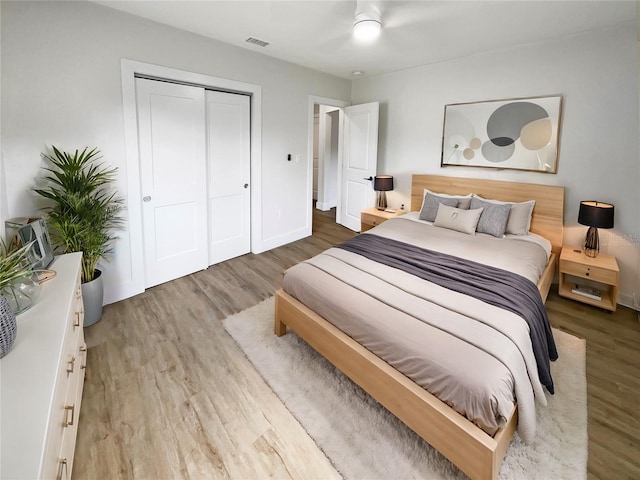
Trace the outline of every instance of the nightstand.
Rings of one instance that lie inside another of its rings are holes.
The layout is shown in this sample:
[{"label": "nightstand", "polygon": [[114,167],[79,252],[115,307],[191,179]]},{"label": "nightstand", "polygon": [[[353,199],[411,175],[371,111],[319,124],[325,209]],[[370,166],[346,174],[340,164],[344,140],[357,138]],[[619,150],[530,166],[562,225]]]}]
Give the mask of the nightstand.
[{"label": "nightstand", "polygon": [[391,218],[402,215],[407,212],[403,210],[397,210],[393,213],[379,210],[375,207],[361,211],[361,232],[364,232],[382,223]]},{"label": "nightstand", "polygon": [[[615,256],[600,254],[594,258],[584,255],[580,249],[566,246],[561,251],[559,266],[559,295],[615,312],[617,302],[619,283],[619,270]],[[586,293],[581,294],[574,292],[576,284],[588,286],[600,290],[601,299],[593,298]]]}]

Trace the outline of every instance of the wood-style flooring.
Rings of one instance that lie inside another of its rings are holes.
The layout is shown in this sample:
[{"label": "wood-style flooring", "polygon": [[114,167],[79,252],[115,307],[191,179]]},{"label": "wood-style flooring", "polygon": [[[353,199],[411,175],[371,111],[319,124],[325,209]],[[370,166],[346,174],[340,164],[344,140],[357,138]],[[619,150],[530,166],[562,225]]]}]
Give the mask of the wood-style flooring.
[{"label": "wood-style flooring", "polygon": [[[73,473],[75,479],[175,479],[332,478],[337,475],[323,454],[269,388],[223,328],[221,320],[271,296],[280,285],[282,270],[354,235],[334,222],[334,212],[314,212],[313,236],[259,255],[249,254],[150,289],[140,295],[105,307],[103,319],[85,331],[88,348],[87,370]],[[553,325],[587,340],[588,411],[589,415],[589,479],[640,479],[640,324],[634,311],[621,307],[613,315],[560,297],[552,290],[546,305]]]}]

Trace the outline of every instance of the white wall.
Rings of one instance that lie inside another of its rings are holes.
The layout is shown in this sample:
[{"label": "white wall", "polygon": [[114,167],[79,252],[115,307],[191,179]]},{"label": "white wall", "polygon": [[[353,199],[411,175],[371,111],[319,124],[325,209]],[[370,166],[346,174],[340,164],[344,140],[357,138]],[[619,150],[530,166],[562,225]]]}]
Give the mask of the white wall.
[{"label": "white wall", "polygon": [[[311,152],[307,152],[308,99],[310,95],[349,100],[351,82],[265,56],[87,2],[3,2],[1,6],[1,35],[2,159],[5,163],[7,212],[11,216],[32,215],[37,212],[38,199],[30,191],[42,165],[40,153],[53,144],[64,150],[96,146],[102,151],[105,161],[119,168],[118,190],[125,196],[127,187],[120,63],[122,58],[258,85],[262,87],[262,244],[271,247],[298,238],[308,229],[311,192],[307,181]],[[131,280],[130,241],[126,231],[120,234],[115,256],[105,269],[106,303],[118,300],[122,296],[113,294],[116,284]],[[287,153],[300,154],[301,163],[287,162]]]},{"label": "white wall", "polygon": [[5,232],[4,223],[7,218],[11,218],[7,214],[7,203],[6,192],[7,194],[6,180],[4,170],[4,164],[3,159],[0,155],[0,239],[7,240],[11,239],[5,239]]},{"label": "white wall", "polygon": [[[4,222],[7,217],[7,193],[4,169],[4,163],[2,155],[0,154],[0,238],[4,240],[5,236]],[[2,72],[1,62],[2,54],[2,48],[1,35],[0,38],[0,79]],[[2,138],[0,134],[0,153],[2,148]],[[1,117],[0,115],[0,133],[2,128]],[[0,23],[2,16],[0,8]]]},{"label": "white wall", "polygon": [[[379,171],[396,177],[396,190],[388,195],[391,206],[409,205],[411,173],[428,173],[453,176],[479,177],[565,186],[565,244],[578,245],[587,227],[577,225],[579,201],[593,199],[612,203],[616,206],[615,229],[601,231],[601,252],[615,254],[621,269],[621,302],[631,306],[633,292],[638,292],[638,258],[640,254],[640,171],[638,133],[638,67],[636,23],[634,18],[629,23],[610,30],[573,36],[569,38],[482,54],[446,62],[353,81],[352,100],[353,104],[380,101]],[[440,168],[440,159],[444,104],[554,94],[563,94],[563,117],[561,126],[558,174],[551,174],[452,167]]]}]

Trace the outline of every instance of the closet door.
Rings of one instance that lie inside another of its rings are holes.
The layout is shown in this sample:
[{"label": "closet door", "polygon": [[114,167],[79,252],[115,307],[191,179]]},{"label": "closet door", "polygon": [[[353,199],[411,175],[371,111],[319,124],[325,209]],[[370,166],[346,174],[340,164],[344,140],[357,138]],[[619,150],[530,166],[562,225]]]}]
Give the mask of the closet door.
[{"label": "closet door", "polygon": [[136,89],[140,159],[145,268],[145,287],[150,287],[207,268],[207,177],[205,139],[205,90],[201,88],[144,79],[136,79]]},{"label": "closet door", "polygon": [[206,91],[207,165],[208,170],[209,260],[210,265],[248,253],[250,249],[250,102],[250,96],[212,91]]}]

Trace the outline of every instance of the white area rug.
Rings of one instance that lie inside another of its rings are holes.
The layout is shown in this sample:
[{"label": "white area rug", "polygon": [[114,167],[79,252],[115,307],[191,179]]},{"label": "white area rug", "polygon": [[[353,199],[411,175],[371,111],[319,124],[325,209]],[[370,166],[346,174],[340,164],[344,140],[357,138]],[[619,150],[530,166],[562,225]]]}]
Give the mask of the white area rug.
[{"label": "white area rug", "polygon": [[[466,478],[459,470],[335,368],[290,330],[280,339],[273,334],[274,300],[271,298],[223,321],[225,327],[278,396],[316,442],[345,479],[445,479]],[[548,408],[538,407],[538,423],[536,441],[531,445],[524,445],[516,433],[511,443],[500,471],[501,479],[586,479],[587,449],[587,427],[585,341],[555,329],[554,333],[560,358],[551,365],[557,394],[548,396]]]}]

